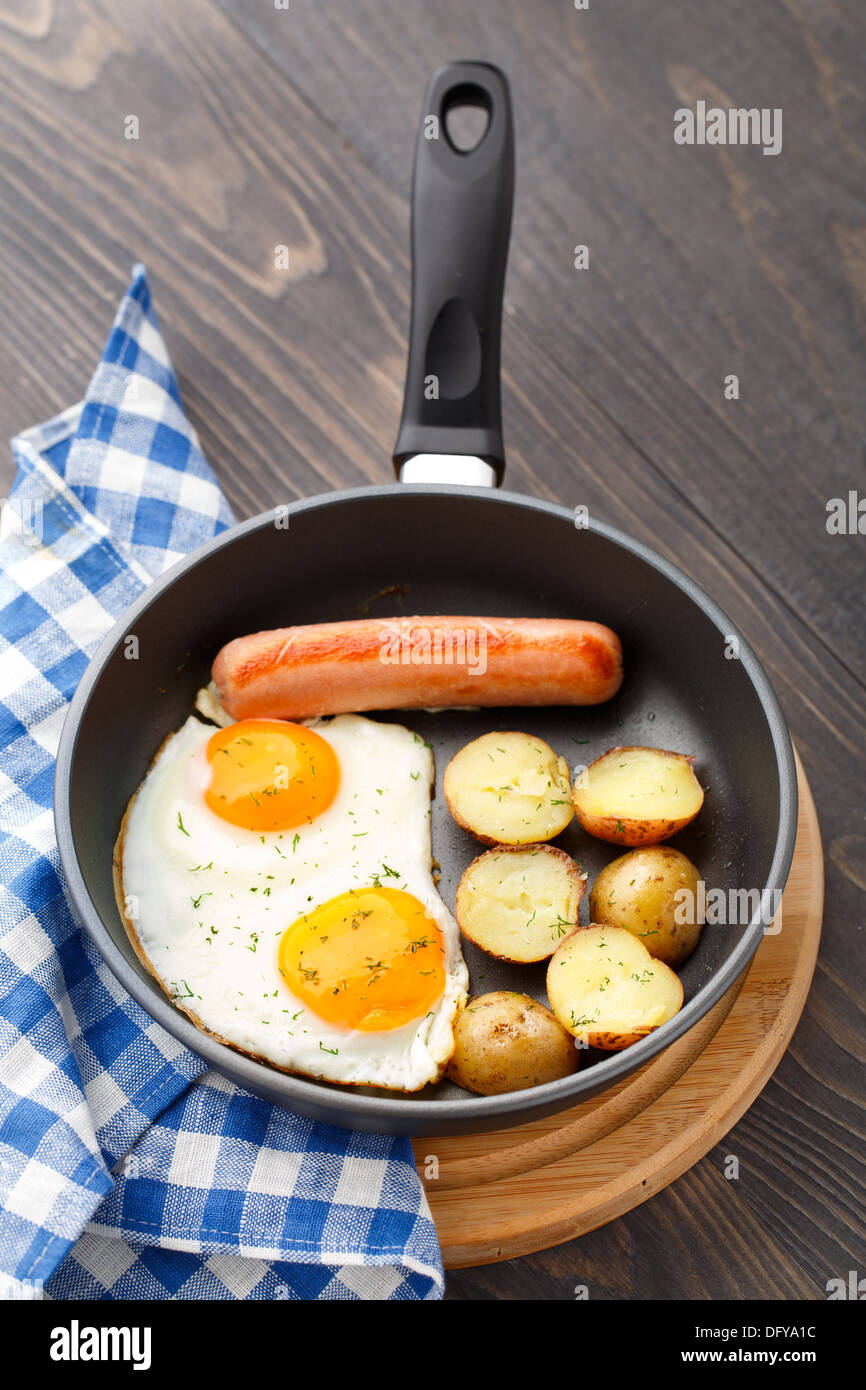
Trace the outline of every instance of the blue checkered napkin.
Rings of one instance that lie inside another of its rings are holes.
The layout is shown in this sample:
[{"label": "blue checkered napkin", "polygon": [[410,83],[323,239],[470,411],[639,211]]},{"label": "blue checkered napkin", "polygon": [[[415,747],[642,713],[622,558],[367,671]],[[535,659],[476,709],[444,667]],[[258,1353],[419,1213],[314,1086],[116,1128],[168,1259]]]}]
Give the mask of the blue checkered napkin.
[{"label": "blue checkered napkin", "polygon": [[90,1298],[237,1298],[410,1299],[442,1297],[440,1250],[408,1141],[330,1129],[269,1106],[209,1071],[156,1024],[124,993],[72,920],[62,892],[52,816],[54,758],[67,703],[99,640],[143,588],[173,560],[231,524],[232,516],[183,413],[171,365],[154,316],[146,274],[137,266],[84,403],[13,440],[18,476],[0,515],[0,1243],[0,1292],[8,1297]]}]

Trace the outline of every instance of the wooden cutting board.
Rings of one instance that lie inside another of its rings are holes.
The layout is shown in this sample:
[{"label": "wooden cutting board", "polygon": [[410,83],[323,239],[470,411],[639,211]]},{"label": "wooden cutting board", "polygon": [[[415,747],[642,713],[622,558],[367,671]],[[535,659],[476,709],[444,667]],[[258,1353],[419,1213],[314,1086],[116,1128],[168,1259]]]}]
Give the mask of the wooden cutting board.
[{"label": "wooden cutting board", "polygon": [[581,1235],[628,1211],[678,1177],[709,1150],[734,1125],[767,1082],[790,1041],[805,1002],[817,956],[823,905],[823,859],[819,827],[811,792],[798,759],[800,806],[795,856],[781,906],[782,931],[764,937],[751,965],[705,1018],[658,1057],[608,1091],[558,1115],[499,1133],[415,1141],[415,1154],[439,1234],[446,1268],[473,1266],[534,1252]]}]

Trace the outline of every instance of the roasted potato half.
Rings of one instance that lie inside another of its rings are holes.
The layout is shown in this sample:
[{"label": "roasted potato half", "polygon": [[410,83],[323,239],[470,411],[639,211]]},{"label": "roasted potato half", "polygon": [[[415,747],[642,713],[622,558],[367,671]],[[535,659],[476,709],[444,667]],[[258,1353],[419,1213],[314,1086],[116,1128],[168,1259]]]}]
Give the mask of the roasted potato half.
[{"label": "roasted potato half", "polygon": [[524,1089],[568,1076],[579,1068],[579,1055],[572,1038],[545,1006],[523,994],[499,991],[471,999],[455,1023],[455,1049],[447,1069],[447,1076],[459,1085],[478,1094],[489,1095]]},{"label": "roasted potato half", "polygon": [[585,831],[600,839],[629,846],[659,843],[681,830],[698,814],[705,796],[687,755],[648,747],[618,747],[611,749],[593,762],[574,782],[573,801],[578,820]]},{"label": "roasted potato half", "polygon": [[690,859],[672,846],[662,845],[632,850],[608,864],[595,879],[590,896],[590,914],[594,923],[625,928],[642,941],[652,956],[675,969],[685,962],[697,945],[703,925],[698,919],[698,896],[699,872]]},{"label": "roasted potato half", "polygon": [[621,1050],[649,1034],[677,1013],[683,1003],[683,987],[677,975],[664,963],[652,957],[643,942],[625,929],[594,924],[577,930],[561,944],[549,962],[547,977],[547,994],[555,1016],[568,1031],[589,1046],[606,1050]]},{"label": "roasted potato half", "polygon": [[561,940],[577,927],[579,904],[586,890],[586,877],[567,853],[544,843],[525,846],[498,846],[477,857],[464,873],[457,889],[455,915],[463,934],[486,952],[502,960],[525,963],[543,960],[551,955]]},{"label": "roasted potato half", "polygon": [[446,767],[443,785],[445,797],[452,817],[484,844],[525,845],[554,838],[570,823],[573,813],[568,766],[545,741],[520,732],[494,732],[483,735],[457,752]]}]

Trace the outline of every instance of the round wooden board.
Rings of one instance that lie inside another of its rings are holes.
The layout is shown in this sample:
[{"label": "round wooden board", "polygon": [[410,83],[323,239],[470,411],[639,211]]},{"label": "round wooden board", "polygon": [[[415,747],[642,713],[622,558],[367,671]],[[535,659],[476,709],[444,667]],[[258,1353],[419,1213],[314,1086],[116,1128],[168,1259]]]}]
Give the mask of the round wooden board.
[{"label": "round wooden board", "polygon": [[[736,1123],[766,1083],[788,1045],[804,1005],[817,956],[823,904],[823,862],[820,832],[811,792],[798,759],[800,806],[795,855],[782,903],[782,931],[765,936],[749,969],[705,1018],[657,1058],[609,1091],[561,1114],[514,1129],[487,1134],[415,1141],[415,1154],[439,1234],[446,1268],[473,1266],[526,1254],[569,1240],[623,1214],[674,1180],[708,1151]],[[438,1178],[425,1178],[431,1155],[438,1161]]]}]

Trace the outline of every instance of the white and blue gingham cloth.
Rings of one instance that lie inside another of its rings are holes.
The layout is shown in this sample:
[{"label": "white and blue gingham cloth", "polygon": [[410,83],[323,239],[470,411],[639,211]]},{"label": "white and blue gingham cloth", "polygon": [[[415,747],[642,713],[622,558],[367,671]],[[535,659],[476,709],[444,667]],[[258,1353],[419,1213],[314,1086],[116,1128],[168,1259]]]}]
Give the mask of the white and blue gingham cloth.
[{"label": "white and blue gingham cloth", "polygon": [[177,558],[231,524],[232,516],[182,409],[174,374],[153,312],[146,273],[138,266],[84,402],[12,441],[18,472],[0,526],[0,1255],[0,1295],[10,1298],[433,1299],[443,1296],[441,1253],[408,1140],[331,1129],[268,1105],[215,1074],[151,1020],[121,988],[70,917],[63,893],[51,813],[54,760],[66,706],[94,648],[132,600]]}]

